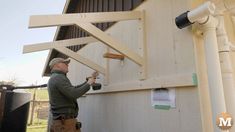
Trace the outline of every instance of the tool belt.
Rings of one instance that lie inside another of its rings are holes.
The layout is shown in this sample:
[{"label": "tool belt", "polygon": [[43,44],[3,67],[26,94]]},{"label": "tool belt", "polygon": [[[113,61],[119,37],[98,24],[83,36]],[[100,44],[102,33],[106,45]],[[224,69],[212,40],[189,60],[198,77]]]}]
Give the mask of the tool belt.
[{"label": "tool belt", "polygon": [[61,115],[57,118],[53,120],[63,120],[76,118],[76,116],[70,115]]},{"label": "tool belt", "polygon": [[76,129],[81,129],[82,127],[82,123],[80,122],[76,122]]},{"label": "tool belt", "polygon": [[[58,120],[56,121],[60,120],[62,124],[64,124],[66,120],[71,119],[75,119],[76,117],[75,116],[67,115],[62,115],[57,118],[53,120]],[[82,127],[82,123],[77,121],[76,124],[76,129],[80,129]]]}]

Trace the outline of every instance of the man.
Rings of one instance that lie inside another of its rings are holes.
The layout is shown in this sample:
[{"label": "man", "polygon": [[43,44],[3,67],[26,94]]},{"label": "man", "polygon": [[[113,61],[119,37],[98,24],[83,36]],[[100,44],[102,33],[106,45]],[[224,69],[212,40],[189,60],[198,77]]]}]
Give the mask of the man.
[{"label": "man", "polygon": [[89,90],[91,85],[95,83],[95,79],[98,75],[98,73],[94,72],[91,77],[87,79],[87,81],[80,85],[76,86],[72,86],[71,82],[69,80],[66,76],[68,72],[68,65],[71,61],[68,59],[59,58],[55,58],[50,61],[49,65],[51,70],[51,76],[48,82],[48,88],[50,107],[51,113],[53,118],[52,123],[50,129],[51,132],[80,132],[80,127],[78,126],[76,118],[78,113],[77,98],[81,97],[83,95]]}]

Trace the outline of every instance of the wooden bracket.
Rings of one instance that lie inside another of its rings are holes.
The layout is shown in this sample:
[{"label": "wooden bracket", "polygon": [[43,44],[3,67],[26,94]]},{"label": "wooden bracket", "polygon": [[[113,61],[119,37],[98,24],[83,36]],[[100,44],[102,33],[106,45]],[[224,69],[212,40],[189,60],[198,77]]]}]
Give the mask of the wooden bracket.
[{"label": "wooden bracket", "polygon": [[[146,73],[147,75],[146,66],[146,46],[144,16],[144,11],[126,11],[124,12],[112,12],[90,13],[69,14],[55,15],[43,15],[31,16],[29,26],[30,28],[47,27],[54,26],[77,25],[85,31],[89,33],[93,38],[86,38],[83,41],[92,42],[98,40],[102,42],[109,47],[110,47],[131,60],[140,66],[140,73],[141,75],[140,80],[146,79]],[[142,51],[139,54],[130,49],[122,43],[107,34],[92,24],[93,23],[109,22],[120,21],[124,20],[140,20],[140,26],[139,35],[141,48],[138,48]],[[49,49],[53,48],[69,56],[93,69],[97,70],[105,75],[105,70],[99,66],[84,58],[81,59],[81,56],[76,55],[66,48],[64,47],[70,45],[70,40],[63,40],[63,46],[56,46],[61,42],[48,43],[44,43],[39,45],[35,45],[35,47],[31,46],[25,46],[24,53],[32,52],[37,51]],[[80,38],[79,42],[82,41]]]},{"label": "wooden bracket", "polygon": [[94,42],[95,42],[99,41],[92,37],[81,37],[83,38],[79,38],[64,40],[56,41],[52,42],[40,43],[36,44],[24,45],[23,49],[23,53],[27,53],[39,51],[51,49],[56,48],[62,47],[66,47],[70,46],[86,44]]},{"label": "wooden bracket", "polygon": [[124,55],[116,54],[110,53],[106,53],[102,56],[105,58],[116,59],[120,60],[124,60]]},{"label": "wooden bracket", "polygon": [[101,74],[105,75],[105,68],[102,67],[87,59],[88,58],[83,58],[83,57],[67,48],[63,47],[58,47],[60,48],[55,48],[56,50],[64,54],[65,54],[79,62],[91,68],[92,69],[93,69],[100,72]]}]

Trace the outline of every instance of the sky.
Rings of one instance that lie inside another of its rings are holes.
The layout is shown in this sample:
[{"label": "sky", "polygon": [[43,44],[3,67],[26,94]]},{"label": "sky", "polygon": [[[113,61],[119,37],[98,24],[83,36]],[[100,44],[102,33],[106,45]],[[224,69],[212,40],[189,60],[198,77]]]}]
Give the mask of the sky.
[{"label": "sky", "polygon": [[42,73],[47,57],[49,50],[31,53],[23,54],[23,45],[54,41],[53,40],[56,30],[56,27],[38,28],[28,29],[29,19],[30,15],[40,15],[57,14],[61,14],[63,10],[64,6],[66,0],[2,0],[0,6],[0,81],[7,81],[16,80],[16,84],[19,86],[32,85],[32,84],[37,85],[47,83],[48,77],[42,77]]}]

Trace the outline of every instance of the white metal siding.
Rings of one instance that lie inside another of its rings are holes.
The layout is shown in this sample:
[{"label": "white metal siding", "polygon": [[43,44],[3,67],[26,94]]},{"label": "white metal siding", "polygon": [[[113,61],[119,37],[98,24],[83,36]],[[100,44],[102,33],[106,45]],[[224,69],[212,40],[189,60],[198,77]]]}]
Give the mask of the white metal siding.
[{"label": "white metal siding", "polygon": [[[164,110],[154,109],[150,103],[150,90],[133,91],[99,94],[90,94],[78,99],[80,109],[78,118],[83,124],[82,132],[87,132],[201,132],[202,130],[199,104],[198,91],[197,87],[184,87],[180,88],[176,88],[176,109]],[[147,0],[135,10],[140,10],[144,9],[146,13],[146,28],[148,59],[148,77],[147,81],[157,77],[191,73],[195,73],[193,41],[188,29],[178,30],[174,23],[174,18],[179,14],[189,8],[189,0],[183,0],[174,1],[170,0]],[[117,60],[110,60],[110,84],[102,89],[106,89],[119,84],[135,89],[136,86],[142,84],[142,82],[138,80],[138,65],[127,59],[125,59],[123,63]],[[112,36],[114,36],[123,42],[133,50],[138,52],[138,21],[127,21],[123,22],[118,22],[106,31]],[[90,44],[79,51],[80,54],[88,58],[101,65],[106,66],[106,61],[101,57],[106,50],[106,46],[105,46],[99,42]],[[78,84],[85,80],[83,79],[93,71],[77,62],[72,61],[70,65],[70,71],[68,75],[73,84]],[[132,81],[137,81],[137,85],[126,85],[124,85]],[[103,82],[103,77],[98,81]]]}]

